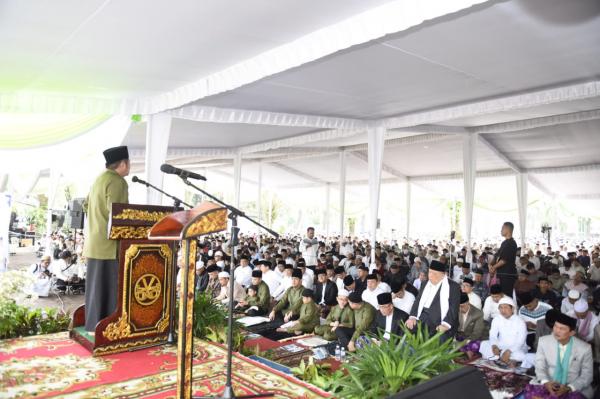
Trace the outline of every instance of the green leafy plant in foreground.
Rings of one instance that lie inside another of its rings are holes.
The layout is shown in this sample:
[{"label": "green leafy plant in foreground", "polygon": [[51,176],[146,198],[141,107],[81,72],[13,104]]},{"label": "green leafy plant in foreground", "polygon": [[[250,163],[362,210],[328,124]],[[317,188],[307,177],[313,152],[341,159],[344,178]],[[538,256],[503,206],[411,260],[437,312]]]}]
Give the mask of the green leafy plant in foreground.
[{"label": "green leafy plant in foreground", "polygon": [[[200,293],[196,295],[194,303],[194,312],[193,335],[198,338],[207,339],[214,342],[225,344],[227,341],[227,313],[225,309],[213,301],[209,294],[204,293]],[[234,322],[233,327],[233,350],[238,351],[243,347],[244,338],[241,332],[239,323]]]},{"label": "green leafy plant in foreground", "polygon": [[415,332],[411,332],[403,326],[403,336],[392,335],[389,340],[383,339],[381,334],[377,337],[380,343],[366,346],[350,356],[349,362],[343,365],[345,373],[332,384],[332,389],[337,392],[336,396],[346,398],[384,398],[441,374],[451,371],[461,366],[452,361],[461,356],[460,346],[452,340],[440,342],[441,332],[431,337],[427,331],[419,326]]},{"label": "green leafy plant in foreground", "polygon": [[299,366],[291,369],[290,370],[296,377],[306,382],[316,386],[326,391],[334,392],[333,385],[336,379],[340,378],[343,374],[341,370],[338,370],[332,373],[330,365],[326,363],[322,364],[318,364],[314,363],[314,358],[310,357],[307,363],[302,359]]}]

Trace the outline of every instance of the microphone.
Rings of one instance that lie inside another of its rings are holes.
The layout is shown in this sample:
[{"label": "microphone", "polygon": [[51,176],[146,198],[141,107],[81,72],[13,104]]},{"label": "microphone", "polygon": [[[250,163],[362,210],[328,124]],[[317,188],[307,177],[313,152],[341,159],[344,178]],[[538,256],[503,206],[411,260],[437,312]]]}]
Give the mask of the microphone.
[{"label": "microphone", "polygon": [[138,177],[134,175],[132,178],[132,182],[141,182],[140,178],[139,180]]},{"label": "microphone", "polygon": [[159,168],[163,173],[176,175],[184,179],[189,178],[206,181],[206,178],[203,176],[194,172],[193,172],[178,168],[168,164],[164,164]]}]

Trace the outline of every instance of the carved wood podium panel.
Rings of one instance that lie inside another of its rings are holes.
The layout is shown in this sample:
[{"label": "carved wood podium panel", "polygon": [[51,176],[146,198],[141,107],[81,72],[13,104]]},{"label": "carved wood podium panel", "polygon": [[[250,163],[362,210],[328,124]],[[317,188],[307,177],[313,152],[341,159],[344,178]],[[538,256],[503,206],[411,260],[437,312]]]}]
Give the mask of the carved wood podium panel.
[{"label": "carved wood podium panel", "polygon": [[149,232],[149,239],[181,241],[185,262],[182,267],[179,305],[177,391],[177,397],[188,399],[192,396],[193,329],[193,322],[194,318],[193,309],[195,294],[195,266],[197,247],[197,237],[222,231],[227,228],[227,209],[211,202],[203,202],[192,209],[174,213],[155,224]]},{"label": "carved wood podium panel", "polygon": [[114,313],[98,322],[95,329],[95,335],[86,334],[82,327],[85,322],[85,304],[77,309],[74,314],[71,336],[96,355],[102,355],[138,349],[167,342],[174,303],[175,257],[177,244],[171,240],[148,240],[148,234],[152,226],[158,221],[172,214],[173,208],[169,207],[127,204],[113,204],[108,234],[110,239],[119,240],[118,251],[119,273],[117,307]]}]

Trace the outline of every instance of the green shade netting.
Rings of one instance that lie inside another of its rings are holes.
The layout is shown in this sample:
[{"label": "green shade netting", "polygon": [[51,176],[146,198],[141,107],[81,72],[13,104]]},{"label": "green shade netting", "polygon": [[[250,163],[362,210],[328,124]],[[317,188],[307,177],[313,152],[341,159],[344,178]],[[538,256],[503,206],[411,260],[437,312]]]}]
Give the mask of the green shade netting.
[{"label": "green shade netting", "polygon": [[55,144],[74,138],[85,133],[108,119],[111,115],[66,114],[9,113],[0,113],[0,148],[5,149],[19,149],[39,147]]}]

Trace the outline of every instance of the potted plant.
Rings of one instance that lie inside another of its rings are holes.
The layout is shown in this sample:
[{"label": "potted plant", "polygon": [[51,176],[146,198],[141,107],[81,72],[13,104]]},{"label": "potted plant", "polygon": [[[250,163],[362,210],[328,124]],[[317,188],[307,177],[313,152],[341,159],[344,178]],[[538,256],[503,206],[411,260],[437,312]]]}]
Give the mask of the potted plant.
[{"label": "potted plant", "polygon": [[[384,398],[388,397],[401,398],[416,397],[409,391],[418,387],[422,391],[425,384],[433,382],[437,378],[443,378],[454,372],[463,373],[461,366],[453,361],[461,356],[460,345],[452,340],[440,341],[440,333],[430,337],[428,332],[419,326],[415,332],[411,332],[403,326],[403,336],[391,335],[388,341],[380,335],[374,338],[379,342],[366,345],[350,356],[348,363],[343,365],[344,374],[339,377],[333,384],[333,388],[337,390],[336,396],[349,399],[356,398]],[[437,397],[448,396],[445,394],[436,393]],[[419,397],[425,397],[422,393]]]}]

